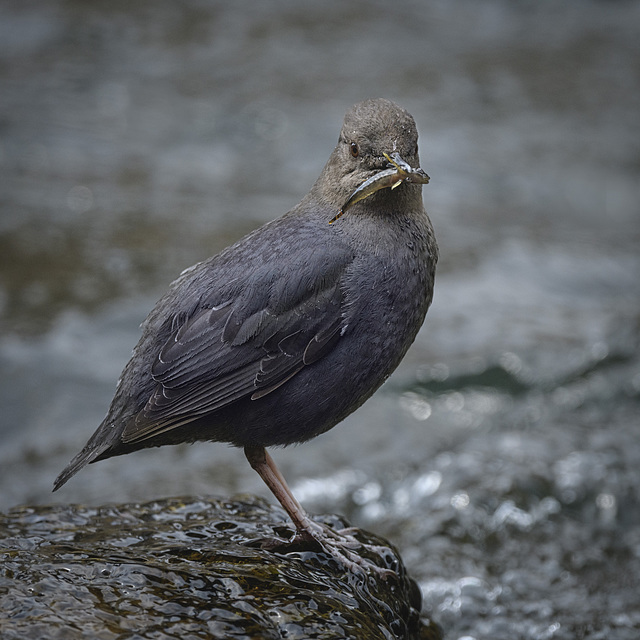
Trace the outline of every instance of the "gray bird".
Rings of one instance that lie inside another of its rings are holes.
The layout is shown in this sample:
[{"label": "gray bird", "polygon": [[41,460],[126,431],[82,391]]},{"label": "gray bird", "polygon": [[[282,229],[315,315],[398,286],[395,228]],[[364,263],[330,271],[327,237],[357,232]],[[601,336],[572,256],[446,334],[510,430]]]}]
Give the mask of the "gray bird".
[{"label": "gray bird", "polygon": [[122,374],[107,415],[92,437],[54,482],[55,491],[87,464],[149,447],[207,440],[238,445],[293,520],[297,532],[291,542],[318,543],[345,566],[358,571],[369,565],[352,550],[359,544],[349,532],[338,532],[311,520],[296,500],[264,447],[304,442],[334,427],[367,400],[397,367],[420,329],[432,299],[438,250],[431,223],[423,207],[422,185],[430,179],[419,166],[416,126],[412,115],[389,100],[373,99],[356,104],[347,112],[337,145],[310,192],[287,214],[262,226],[223,251],[183,272],[142,324],[142,336]]}]

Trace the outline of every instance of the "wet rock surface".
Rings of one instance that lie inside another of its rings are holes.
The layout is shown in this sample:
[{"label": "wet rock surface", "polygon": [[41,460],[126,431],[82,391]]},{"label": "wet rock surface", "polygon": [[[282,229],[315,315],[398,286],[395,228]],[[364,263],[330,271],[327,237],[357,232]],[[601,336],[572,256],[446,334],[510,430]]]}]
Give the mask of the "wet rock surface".
[{"label": "wet rock surface", "polygon": [[[381,638],[442,638],[437,627],[420,618],[421,596],[417,585],[407,574],[400,558],[393,552],[384,557],[366,556],[380,566],[398,566],[398,577],[383,581],[376,576],[349,574],[323,553],[297,551],[289,554],[276,554],[251,546],[255,540],[269,536],[289,536],[291,531],[281,511],[261,500],[228,501],[199,498],[176,498],[139,504],[113,505],[95,508],[81,506],[23,507],[14,509],[0,519],[0,635],[5,640],[21,638],[181,638]],[[361,541],[388,544],[363,532],[356,533]],[[345,526],[336,517],[322,520],[335,527]]]}]

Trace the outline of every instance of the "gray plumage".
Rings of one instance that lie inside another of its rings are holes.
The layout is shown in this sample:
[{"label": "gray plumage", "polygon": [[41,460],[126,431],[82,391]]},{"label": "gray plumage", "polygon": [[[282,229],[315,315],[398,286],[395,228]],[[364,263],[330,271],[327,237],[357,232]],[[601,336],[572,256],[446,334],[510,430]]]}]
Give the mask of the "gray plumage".
[{"label": "gray plumage", "polygon": [[382,153],[398,153],[412,167],[419,167],[416,126],[411,115],[390,101],[378,99],[359,103],[347,112],[337,145],[311,191],[288,214],[257,229],[217,255],[188,269],[176,280],[142,325],[142,336],[122,374],[107,416],[87,444],[55,481],[55,490],[88,463],[148,447],[204,440],[228,442],[241,447],[262,447],[303,442],[335,426],[373,394],[399,364],[422,324],[432,298],[437,252],[432,226],[422,204],[422,185],[405,182],[394,189],[384,188],[351,207],[340,219],[328,224],[361,183],[389,166]]}]

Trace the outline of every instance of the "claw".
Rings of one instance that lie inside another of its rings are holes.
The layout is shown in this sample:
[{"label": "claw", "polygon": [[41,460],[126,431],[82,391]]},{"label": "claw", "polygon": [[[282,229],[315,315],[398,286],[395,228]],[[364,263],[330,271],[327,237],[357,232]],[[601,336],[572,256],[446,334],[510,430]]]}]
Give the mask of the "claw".
[{"label": "claw", "polygon": [[333,529],[327,525],[318,523],[310,520],[311,527],[304,531],[299,531],[295,533],[288,539],[277,537],[256,539],[246,543],[247,546],[256,547],[276,553],[286,553],[306,551],[323,551],[351,572],[361,574],[369,572],[375,573],[385,580],[391,577],[397,577],[397,572],[392,569],[380,567],[373,562],[362,557],[356,550],[363,549],[376,555],[392,554],[392,550],[385,546],[362,543],[353,535],[358,529],[353,527],[337,530]]}]

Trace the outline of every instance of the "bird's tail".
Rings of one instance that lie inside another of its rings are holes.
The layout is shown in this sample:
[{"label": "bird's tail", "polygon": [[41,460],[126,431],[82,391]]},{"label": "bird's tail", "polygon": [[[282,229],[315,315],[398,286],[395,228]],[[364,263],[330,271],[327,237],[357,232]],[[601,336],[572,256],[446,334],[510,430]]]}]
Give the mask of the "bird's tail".
[{"label": "bird's tail", "polygon": [[58,476],[54,482],[53,491],[57,491],[61,487],[73,476],[88,464],[96,460],[111,447],[112,442],[110,438],[105,438],[105,432],[111,427],[103,422],[85,446],[71,461]]}]

